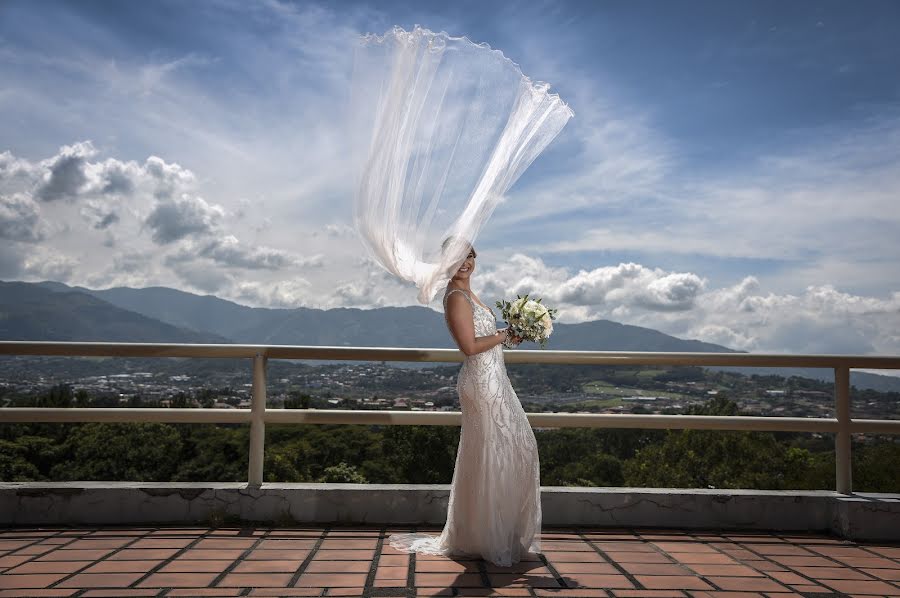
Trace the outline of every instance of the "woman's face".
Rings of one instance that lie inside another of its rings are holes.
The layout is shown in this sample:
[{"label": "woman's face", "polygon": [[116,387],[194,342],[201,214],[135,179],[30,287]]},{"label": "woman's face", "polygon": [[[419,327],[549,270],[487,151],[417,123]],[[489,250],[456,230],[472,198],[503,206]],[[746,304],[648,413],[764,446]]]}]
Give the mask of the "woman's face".
[{"label": "woman's face", "polygon": [[453,280],[462,280],[470,278],[475,268],[476,253],[471,247],[466,257],[453,276]]}]

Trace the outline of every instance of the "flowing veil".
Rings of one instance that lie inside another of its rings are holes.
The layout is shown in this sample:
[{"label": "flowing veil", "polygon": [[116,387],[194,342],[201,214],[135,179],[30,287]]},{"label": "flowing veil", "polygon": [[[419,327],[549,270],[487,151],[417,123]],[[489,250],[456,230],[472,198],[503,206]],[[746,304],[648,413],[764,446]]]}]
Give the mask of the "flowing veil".
[{"label": "flowing veil", "polygon": [[[506,192],[547,145],[555,138],[574,113],[546,84],[525,77],[518,66],[499,51],[467,39],[416,27],[411,32],[395,27],[382,36],[369,34],[361,38],[355,52],[350,119],[355,176],[354,223],[358,234],[376,262],[396,276],[417,285],[419,303],[430,304],[439,288],[445,284]],[[450,236],[454,239],[442,250],[442,242]]]}]

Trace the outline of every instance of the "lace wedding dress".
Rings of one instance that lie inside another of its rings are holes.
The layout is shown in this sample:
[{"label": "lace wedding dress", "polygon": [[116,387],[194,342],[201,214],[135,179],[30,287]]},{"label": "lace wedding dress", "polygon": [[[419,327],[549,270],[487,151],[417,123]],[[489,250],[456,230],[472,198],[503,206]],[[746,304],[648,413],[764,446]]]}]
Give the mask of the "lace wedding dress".
[{"label": "lace wedding dress", "polygon": [[[534,434],[507,374],[501,344],[489,350],[466,357],[459,372],[457,386],[462,412],[461,434],[450,491],[446,524],[439,536],[421,533],[392,534],[387,540],[397,550],[430,554],[478,556],[499,566],[508,566],[521,560],[529,552],[540,552],[541,507],[538,451]],[[492,310],[475,302],[464,290],[447,288],[444,295],[445,319],[447,298],[453,292],[462,292],[472,306],[476,336],[488,336],[496,332],[496,319]]]}]

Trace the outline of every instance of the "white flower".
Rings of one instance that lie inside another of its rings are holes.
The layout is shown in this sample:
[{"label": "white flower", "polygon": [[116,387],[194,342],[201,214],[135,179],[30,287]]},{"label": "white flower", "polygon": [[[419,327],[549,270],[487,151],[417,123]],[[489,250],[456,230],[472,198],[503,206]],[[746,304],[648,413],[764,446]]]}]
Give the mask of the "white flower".
[{"label": "white flower", "polygon": [[538,318],[542,317],[543,313],[546,313],[546,309],[542,305],[536,301],[532,300],[528,300],[523,307],[523,311],[526,315],[531,316]]},{"label": "white flower", "polygon": [[543,334],[544,338],[549,337],[553,330],[552,320],[547,312],[545,315],[541,319],[541,323],[544,329]]}]

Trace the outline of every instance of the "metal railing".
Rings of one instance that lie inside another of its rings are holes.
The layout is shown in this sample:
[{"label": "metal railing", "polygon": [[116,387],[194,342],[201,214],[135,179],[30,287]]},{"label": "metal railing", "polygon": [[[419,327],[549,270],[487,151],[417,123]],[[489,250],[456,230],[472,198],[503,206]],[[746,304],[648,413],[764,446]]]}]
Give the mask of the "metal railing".
[{"label": "metal railing", "polygon": [[[250,485],[260,486],[263,476],[265,424],[461,425],[461,412],[365,410],[290,410],[266,408],[267,359],[432,362],[461,362],[466,357],[456,349],[426,349],[264,345],[0,341],[0,355],[224,358],[248,358],[252,360],[252,409],[90,408],[0,408],[0,422],[70,422],[250,423],[250,435],[248,475]],[[505,352],[506,363],[536,363],[570,365],[665,365],[833,368],[835,377],[835,418],[605,414],[529,413],[528,420],[535,427],[570,427],[776,431],[833,433],[836,439],[836,490],[847,495],[852,491],[851,433],[900,434],[900,420],[850,419],[850,368],[900,369],[900,356],[749,354],[745,353],[569,351],[547,350],[519,350]]]}]

